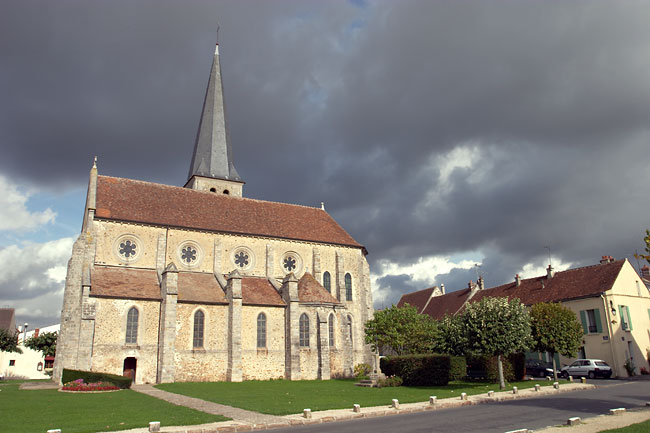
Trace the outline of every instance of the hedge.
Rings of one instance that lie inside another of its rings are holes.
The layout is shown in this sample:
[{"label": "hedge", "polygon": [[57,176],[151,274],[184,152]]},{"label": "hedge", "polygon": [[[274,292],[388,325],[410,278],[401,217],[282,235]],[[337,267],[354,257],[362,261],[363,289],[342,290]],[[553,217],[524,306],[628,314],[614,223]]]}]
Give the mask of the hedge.
[{"label": "hedge", "polygon": [[[381,358],[380,367],[383,373],[389,376],[400,376],[403,380],[403,384],[407,386],[445,386],[452,378],[452,363],[450,355],[436,355],[427,354],[423,355],[410,355]],[[454,374],[458,374],[457,372],[460,367],[461,361],[456,359],[453,364]]]},{"label": "hedge", "polygon": [[63,384],[79,379],[83,379],[85,383],[100,382],[108,382],[112,383],[121,389],[127,389],[131,387],[132,381],[129,377],[105,373],[97,372],[79,371],[77,370],[63,369],[62,380]]},{"label": "hedge", "polygon": [[461,356],[450,356],[450,365],[449,380],[451,381],[464,379],[467,374],[467,363],[465,357]]},{"label": "hedge", "polygon": [[[470,379],[486,379],[494,382],[498,381],[498,369],[496,356],[467,356],[467,377]],[[522,353],[516,353],[502,358],[504,378],[505,381],[523,380],[525,373],[525,355]]]}]

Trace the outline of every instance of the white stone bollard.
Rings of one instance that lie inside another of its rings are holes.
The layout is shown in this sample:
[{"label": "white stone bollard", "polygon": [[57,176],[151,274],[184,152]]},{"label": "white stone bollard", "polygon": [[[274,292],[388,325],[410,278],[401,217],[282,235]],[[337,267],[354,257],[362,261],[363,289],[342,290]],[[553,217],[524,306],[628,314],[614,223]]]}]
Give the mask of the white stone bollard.
[{"label": "white stone bollard", "polygon": [[156,422],[150,422],[149,425],[149,432],[160,432],[161,423],[158,421],[154,421]]},{"label": "white stone bollard", "polygon": [[400,405],[398,399],[392,399],[392,408],[397,409],[401,408],[400,407]]},{"label": "white stone bollard", "polygon": [[541,388],[542,387],[538,384],[537,383],[534,387],[536,392],[539,392]]},{"label": "white stone bollard", "polygon": [[360,413],[360,405],[358,404],[354,404],[353,407],[353,412],[358,413]]},{"label": "white stone bollard", "polygon": [[547,381],[551,381],[553,379],[549,376],[546,377]]},{"label": "white stone bollard", "polygon": [[559,382],[555,382],[554,381],[553,386],[555,389],[559,389],[560,385],[559,387]]},{"label": "white stone bollard", "polygon": [[613,409],[610,409],[609,412],[610,415],[623,415],[626,411],[626,409],[624,408],[617,408]]},{"label": "white stone bollard", "polygon": [[579,417],[572,417],[567,420],[567,425],[570,426],[581,424],[581,418]]},{"label": "white stone bollard", "polygon": [[429,404],[431,405],[435,405],[437,400],[437,396],[430,396],[429,399]]},{"label": "white stone bollard", "polygon": [[514,386],[513,385],[512,393],[514,394],[518,394],[518,387]]},{"label": "white stone bollard", "polygon": [[567,381],[572,383],[573,381],[573,376],[568,376],[568,377]]},{"label": "white stone bollard", "polygon": [[587,379],[584,377],[581,378],[581,383],[585,384],[587,383]]},{"label": "white stone bollard", "polygon": [[495,392],[491,390],[489,392],[488,390],[487,396],[490,397],[494,397]]},{"label": "white stone bollard", "polygon": [[47,433],[61,433],[61,429],[50,429],[52,430],[47,430]]},{"label": "white stone bollard", "polygon": [[468,399],[467,394],[463,392],[462,394],[461,392],[460,399],[462,400],[466,400]]},{"label": "white stone bollard", "polygon": [[311,419],[312,418],[312,414],[311,409],[307,408],[309,409],[304,409],[303,413],[303,417],[307,419]]}]

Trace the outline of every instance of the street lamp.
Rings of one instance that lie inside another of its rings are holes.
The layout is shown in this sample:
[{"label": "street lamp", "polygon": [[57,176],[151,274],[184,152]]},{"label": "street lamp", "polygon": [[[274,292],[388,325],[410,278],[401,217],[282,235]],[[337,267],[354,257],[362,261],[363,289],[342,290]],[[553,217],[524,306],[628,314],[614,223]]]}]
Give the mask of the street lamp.
[{"label": "street lamp", "polygon": [[25,344],[27,328],[28,328],[28,323],[26,323],[24,324],[23,337],[23,345]]}]

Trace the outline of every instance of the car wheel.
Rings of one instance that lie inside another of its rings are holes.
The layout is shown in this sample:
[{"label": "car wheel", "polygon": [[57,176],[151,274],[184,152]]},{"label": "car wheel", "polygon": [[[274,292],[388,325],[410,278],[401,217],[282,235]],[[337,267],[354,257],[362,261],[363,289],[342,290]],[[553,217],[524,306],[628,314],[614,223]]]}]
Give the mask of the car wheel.
[{"label": "car wheel", "polygon": [[592,371],[591,370],[588,374],[588,376],[590,379],[594,379],[595,377],[595,373]]},{"label": "car wheel", "polygon": [[565,378],[563,379],[568,379],[569,375],[567,371],[563,371],[562,373],[561,371],[561,377]]}]

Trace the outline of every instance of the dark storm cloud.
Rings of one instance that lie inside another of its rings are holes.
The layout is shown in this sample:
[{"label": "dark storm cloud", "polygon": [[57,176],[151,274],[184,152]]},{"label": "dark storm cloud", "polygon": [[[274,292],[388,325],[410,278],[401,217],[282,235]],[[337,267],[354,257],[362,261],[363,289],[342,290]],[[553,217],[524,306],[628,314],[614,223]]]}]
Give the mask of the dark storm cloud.
[{"label": "dark storm cloud", "polygon": [[[368,247],[373,270],[381,258],[405,264],[425,256],[481,250],[488,286],[506,282],[527,263],[543,261],[547,244],[555,256],[578,265],[594,263],[600,255],[629,256],[639,245],[650,208],[646,191],[650,178],[647,167],[650,132],[650,26],[650,2],[580,2],[550,3],[513,1],[285,2],[38,2],[20,1],[5,7],[0,18],[0,140],[3,150],[0,171],[32,184],[53,188],[83,183],[94,153],[100,156],[100,173],[183,185],[185,178],[210,65],[216,25],[220,23],[221,61],[236,168],[244,179],[246,196],[318,206],[321,201],[349,232]],[[473,154],[471,167],[457,167],[443,180],[439,160],[461,147]],[[450,289],[465,287],[469,271],[459,269],[439,278]],[[404,278],[379,283],[400,292],[414,284]]]}]

